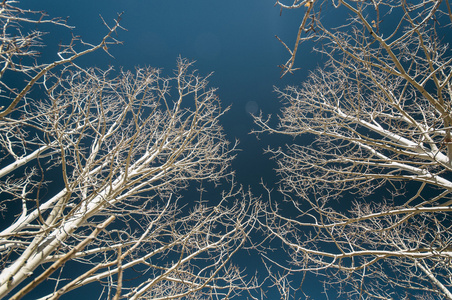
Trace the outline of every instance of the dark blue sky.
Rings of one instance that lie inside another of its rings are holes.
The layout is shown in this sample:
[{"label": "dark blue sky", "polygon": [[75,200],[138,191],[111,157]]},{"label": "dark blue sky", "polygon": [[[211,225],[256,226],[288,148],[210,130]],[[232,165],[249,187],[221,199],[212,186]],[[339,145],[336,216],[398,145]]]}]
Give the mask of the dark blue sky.
[{"label": "dark blue sky", "polygon": [[[119,12],[123,12],[121,24],[128,31],[118,31],[118,38],[124,44],[110,47],[110,51],[114,58],[100,52],[85,57],[76,63],[85,67],[94,66],[104,68],[111,64],[117,68],[132,69],[136,66],[149,66],[166,69],[166,74],[171,74],[178,56],[198,61],[195,66],[202,76],[214,72],[210,80],[212,87],[219,87],[218,94],[224,106],[232,105],[231,111],[222,118],[224,128],[229,140],[240,139],[240,150],[232,167],[236,170],[237,182],[250,187],[257,195],[262,191],[259,187],[260,178],[271,185],[277,181],[273,168],[274,164],[267,156],[263,156],[263,148],[282,146],[286,143],[291,143],[291,139],[262,135],[260,140],[249,133],[254,126],[246,108],[262,110],[263,114],[278,114],[281,104],[273,90],[273,86],[282,87],[302,82],[307,73],[322,63],[319,56],[313,55],[308,47],[301,47],[297,57],[297,67],[303,68],[294,75],[288,75],[280,80],[280,70],[277,66],[286,62],[289,57],[288,53],[275,37],[276,34],[292,48],[304,10],[284,11],[280,17],[279,7],[274,7],[275,0],[79,0],[72,1],[52,0],[25,0],[19,5],[25,9],[40,10],[47,11],[51,17],[69,17],[68,24],[76,27],[72,33],[81,36],[85,42],[97,43],[107,31],[98,15],[101,15],[111,25]],[[60,41],[67,42],[71,40],[71,31],[66,29],[49,27],[50,35],[46,37],[45,42],[48,46],[43,49],[43,58],[49,61],[54,58]],[[324,13],[323,16],[327,22],[338,15],[337,10],[335,14]],[[308,289],[315,289],[319,286],[311,282],[304,285]]]}]

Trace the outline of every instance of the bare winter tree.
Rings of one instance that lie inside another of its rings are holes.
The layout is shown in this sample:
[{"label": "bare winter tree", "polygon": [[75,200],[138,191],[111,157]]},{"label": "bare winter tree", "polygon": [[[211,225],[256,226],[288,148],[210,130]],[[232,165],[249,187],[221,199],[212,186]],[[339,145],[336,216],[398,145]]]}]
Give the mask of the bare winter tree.
[{"label": "bare winter tree", "polygon": [[[284,67],[285,74],[293,70],[300,42],[311,42],[326,59],[326,66],[313,72],[302,86],[277,90],[284,104],[278,126],[273,126],[268,117],[254,117],[261,131],[293,136],[296,142],[288,147],[267,151],[276,157],[281,178],[281,191],[297,211],[288,214],[276,207],[268,213],[266,227],[269,233],[282,242],[289,256],[287,264],[268,258],[280,266],[282,276],[278,276],[274,266],[270,268],[275,282],[286,300],[297,291],[304,274],[312,273],[325,278],[325,293],[333,295],[331,289],[348,299],[452,299],[452,180],[451,102],[452,98],[452,57],[447,38],[450,38],[452,15],[449,1],[347,1],[295,1],[291,4],[277,3],[283,9],[301,9],[304,14],[294,49],[289,49],[291,57]],[[327,18],[329,26],[325,25],[323,15],[326,8],[334,11],[334,18]]]},{"label": "bare winter tree", "polygon": [[[74,62],[75,58],[117,42],[111,36],[119,26],[117,21],[97,46],[79,42],[77,48],[83,45],[87,49],[77,53],[74,40],[59,53],[61,60],[46,64],[39,64],[37,50],[42,32],[23,33],[23,24],[48,22],[66,27],[59,19],[49,20],[46,16],[17,8],[12,0],[0,3],[2,84],[2,107],[0,114],[1,167],[0,172],[0,201],[2,216],[0,236],[0,298],[18,299],[32,292],[41,299],[57,299],[65,293],[89,284],[100,286],[101,297],[111,299],[172,299],[179,298],[202,299],[232,298],[255,284],[252,278],[247,281],[244,272],[232,264],[231,257],[247,243],[249,232],[253,228],[259,208],[251,196],[233,187],[217,197],[216,205],[203,197],[183,206],[177,192],[193,181],[210,181],[216,184],[230,175],[228,168],[235,146],[227,143],[218,120],[226,110],[222,110],[214,89],[207,88],[207,80],[191,70],[191,63],[180,58],[173,76],[163,77],[159,69],[139,68],[133,72],[79,68]],[[16,74],[28,80],[23,88],[8,83],[8,77]]]}]

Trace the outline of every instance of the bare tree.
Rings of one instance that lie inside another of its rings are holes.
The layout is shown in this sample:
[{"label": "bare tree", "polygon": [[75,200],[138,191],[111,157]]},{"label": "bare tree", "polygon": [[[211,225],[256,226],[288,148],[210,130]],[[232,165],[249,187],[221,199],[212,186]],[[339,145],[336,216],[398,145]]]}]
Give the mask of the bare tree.
[{"label": "bare tree", "polygon": [[[117,42],[110,37],[120,25],[116,22],[99,44],[94,46],[81,42],[88,50],[75,52],[75,39],[59,53],[61,60],[49,64],[25,63],[38,58],[35,48],[39,43],[40,32],[22,33],[18,26],[23,23],[50,23],[66,26],[56,19],[46,21],[46,15],[33,22],[32,13],[12,6],[13,1],[2,1],[0,15],[3,27],[1,52],[3,96],[7,104],[0,112],[0,142],[2,154],[0,176],[0,204],[3,217],[0,235],[0,298],[20,299],[42,284],[47,292],[41,299],[57,299],[65,293],[88,284],[100,284],[103,298],[121,299],[231,298],[255,285],[255,281],[232,264],[231,257],[248,242],[248,236],[255,223],[259,205],[252,197],[233,186],[217,197],[216,205],[201,196],[187,206],[180,205],[179,191],[195,181],[209,181],[217,184],[231,175],[228,169],[234,149],[224,137],[219,119],[226,110],[222,110],[214,89],[208,88],[207,79],[192,71],[190,61],[179,59],[173,76],[163,77],[160,70],[151,68],[137,68],[134,72],[80,68],[73,61],[80,56]],[[5,84],[9,72],[15,72],[27,79],[25,87],[16,87]],[[38,92],[30,96],[33,86]]]},{"label": "bare tree", "polygon": [[[276,158],[281,179],[281,191],[297,212],[287,213],[275,207],[270,211],[265,225],[269,233],[282,242],[289,256],[288,264],[268,258],[284,270],[279,277],[271,263],[272,277],[286,299],[295,292],[302,277],[299,273],[313,273],[325,278],[325,293],[330,294],[332,288],[349,299],[452,299],[452,213],[452,141],[451,137],[452,55],[444,35],[450,38],[452,16],[449,1],[301,1],[295,0],[290,6],[278,1],[282,9],[305,9],[294,49],[289,50],[292,58],[285,64],[284,74],[293,70],[299,42],[310,41],[327,59],[324,67],[313,72],[302,86],[277,90],[284,104],[278,126],[273,126],[268,117],[257,116],[254,121],[261,127],[258,131],[289,135],[296,139],[293,145],[268,151]],[[324,25],[324,12],[327,7],[335,11],[335,17],[328,19],[329,25]]]}]

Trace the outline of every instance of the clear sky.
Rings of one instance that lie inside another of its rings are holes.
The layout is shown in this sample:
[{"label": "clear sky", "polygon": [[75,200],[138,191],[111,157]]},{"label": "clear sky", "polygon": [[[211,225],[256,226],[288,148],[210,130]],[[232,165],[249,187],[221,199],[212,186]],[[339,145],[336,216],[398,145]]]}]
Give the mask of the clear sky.
[{"label": "clear sky", "polygon": [[[260,194],[262,190],[259,185],[261,179],[276,189],[277,176],[273,170],[275,165],[268,156],[263,156],[263,149],[269,145],[273,148],[292,142],[289,138],[271,135],[263,135],[258,139],[249,133],[254,127],[250,113],[261,111],[265,115],[272,114],[274,121],[282,106],[273,90],[274,86],[282,87],[301,83],[310,71],[321,65],[321,57],[312,53],[306,44],[298,52],[296,65],[300,70],[281,79],[279,65],[285,63],[289,57],[288,51],[275,39],[276,34],[292,48],[304,10],[283,11],[281,16],[279,8],[274,6],[275,0],[92,0],[22,0],[18,6],[26,9],[47,11],[50,17],[68,17],[68,24],[75,27],[72,33],[80,36],[86,42],[97,43],[107,31],[101,20],[100,15],[111,25],[119,12],[123,12],[121,24],[127,31],[118,31],[117,39],[124,43],[110,48],[113,58],[100,51],[82,58],[76,63],[82,66],[105,68],[110,65],[116,68],[132,69],[136,66],[149,66],[165,69],[164,74],[171,74],[178,56],[196,61],[195,67],[202,76],[214,72],[210,79],[211,87],[219,87],[218,94],[224,107],[231,105],[231,109],[221,120],[229,141],[240,139],[239,151],[232,167],[236,171],[238,183],[251,187],[255,194]],[[58,43],[70,41],[71,30],[48,26],[50,34],[44,39],[43,62],[50,62],[57,57]],[[320,286],[315,282],[304,283],[305,289],[317,290]],[[323,15],[327,23],[337,15],[326,11]],[[80,299],[82,294],[69,294],[62,299]]]},{"label": "clear sky", "polygon": [[[214,72],[210,80],[211,86],[219,88],[218,94],[224,107],[232,105],[231,111],[223,118],[223,125],[229,140],[240,139],[239,152],[233,166],[236,170],[237,181],[258,191],[261,179],[271,184],[277,181],[273,169],[274,165],[267,156],[263,156],[263,148],[270,144],[275,147],[292,141],[273,136],[262,136],[260,140],[249,134],[253,126],[249,112],[262,110],[264,114],[277,115],[281,105],[273,90],[274,86],[283,87],[287,85],[300,83],[310,70],[314,69],[318,62],[307,48],[297,58],[298,66],[303,69],[280,80],[280,70],[277,66],[286,62],[289,57],[288,53],[275,37],[277,35],[292,47],[303,11],[286,11],[280,16],[279,8],[274,6],[275,0],[126,0],[78,0],[74,1],[52,0],[25,0],[20,2],[20,8],[46,11],[50,17],[68,17],[68,24],[74,26],[72,33],[81,36],[85,42],[97,43],[106,31],[99,14],[111,25],[119,12],[123,12],[121,24],[128,31],[118,31],[118,38],[124,44],[110,47],[110,51],[114,58],[100,52],[85,57],[77,63],[83,66],[95,66],[104,68],[111,64],[116,68],[132,69],[136,66],[150,66],[164,69],[169,75],[174,67],[178,56],[197,61],[195,66],[202,76]],[[46,37],[43,58],[50,60],[55,57],[60,41],[69,41],[71,37],[71,30],[49,27],[51,34]]]}]

